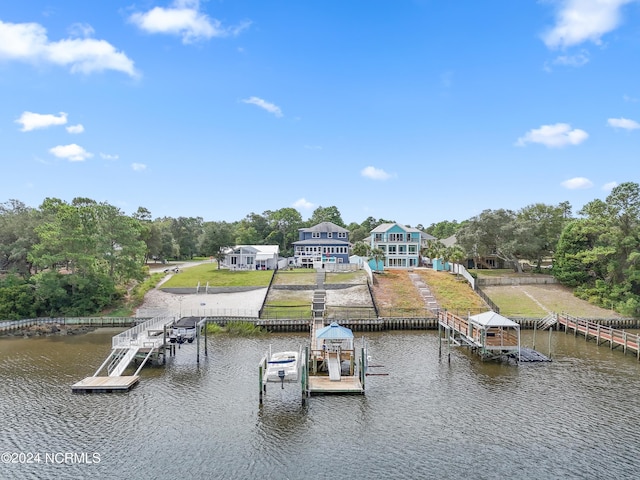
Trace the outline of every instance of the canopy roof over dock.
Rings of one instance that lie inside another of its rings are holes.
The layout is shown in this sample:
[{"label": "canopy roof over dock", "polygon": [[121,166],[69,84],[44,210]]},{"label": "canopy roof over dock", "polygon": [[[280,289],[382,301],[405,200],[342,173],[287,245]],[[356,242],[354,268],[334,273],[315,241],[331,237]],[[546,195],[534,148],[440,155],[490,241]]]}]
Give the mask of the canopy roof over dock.
[{"label": "canopy roof over dock", "polygon": [[483,313],[471,316],[469,318],[470,321],[479,325],[486,328],[495,327],[515,328],[519,328],[519,324],[493,311],[488,311]]},{"label": "canopy roof over dock", "polygon": [[331,340],[335,340],[352,339],[354,336],[352,330],[348,328],[341,326],[337,322],[333,322],[328,326],[324,327],[318,330],[316,336],[318,339]]}]

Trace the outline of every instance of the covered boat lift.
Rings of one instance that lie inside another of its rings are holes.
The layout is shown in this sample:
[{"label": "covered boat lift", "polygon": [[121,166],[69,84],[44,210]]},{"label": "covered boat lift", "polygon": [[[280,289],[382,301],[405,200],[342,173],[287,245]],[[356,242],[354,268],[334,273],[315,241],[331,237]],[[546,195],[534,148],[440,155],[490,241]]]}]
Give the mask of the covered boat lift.
[{"label": "covered boat lift", "polygon": [[465,318],[454,315],[446,311],[440,311],[438,315],[439,331],[444,330],[450,345],[466,346],[479,353],[483,359],[492,359],[509,356],[514,356],[520,361],[520,328],[519,324],[493,311],[489,311]]}]

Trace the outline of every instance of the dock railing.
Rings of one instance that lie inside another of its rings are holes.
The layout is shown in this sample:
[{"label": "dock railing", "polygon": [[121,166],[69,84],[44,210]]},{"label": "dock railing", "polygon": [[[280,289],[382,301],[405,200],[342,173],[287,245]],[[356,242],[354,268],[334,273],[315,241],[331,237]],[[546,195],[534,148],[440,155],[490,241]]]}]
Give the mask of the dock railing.
[{"label": "dock railing", "polygon": [[558,314],[558,323],[564,327],[567,334],[570,328],[574,331],[574,335],[580,334],[585,336],[585,340],[595,339],[598,346],[605,342],[609,342],[611,349],[621,346],[625,354],[628,349],[635,352],[640,361],[640,335],[609,327],[592,321],[579,318],[564,314]]},{"label": "dock railing", "polygon": [[140,341],[145,340],[148,336],[148,331],[162,331],[165,327],[170,325],[174,321],[174,317],[167,317],[163,316],[153,318],[128,330],[117,335],[112,338],[112,349],[123,348],[128,348],[133,345],[143,346],[138,344]]}]

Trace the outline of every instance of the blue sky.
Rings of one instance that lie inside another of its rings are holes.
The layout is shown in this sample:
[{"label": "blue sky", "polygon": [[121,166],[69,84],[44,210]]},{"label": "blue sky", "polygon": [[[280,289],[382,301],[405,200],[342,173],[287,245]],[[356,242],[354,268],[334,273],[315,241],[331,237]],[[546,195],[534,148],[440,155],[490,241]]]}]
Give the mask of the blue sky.
[{"label": "blue sky", "polygon": [[518,209],[534,203],[571,202],[575,212],[589,201],[606,197],[613,186],[626,181],[639,182],[640,110],[640,2],[636,0],[307,0],[222,0],[100,1],[33,0],[0,3],[0,202],[15,198],[35,208],[48,196],[69,201],[78,196],[109,202],[130,214],[143,205],[155,217],[201,216],[206,220],[237,221],[250,214],[294,206],[306,220],[318,206],[337,206],[345,223],[376,217],[412,225],[467,219],[486,209]]}]

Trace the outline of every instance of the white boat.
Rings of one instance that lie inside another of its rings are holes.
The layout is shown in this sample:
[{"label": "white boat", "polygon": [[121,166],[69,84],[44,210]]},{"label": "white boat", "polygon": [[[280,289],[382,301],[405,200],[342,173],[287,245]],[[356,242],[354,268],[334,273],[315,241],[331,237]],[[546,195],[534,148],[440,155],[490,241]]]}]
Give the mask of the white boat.
[{"label": "white boat", "polygon": [[186,342],[191,343],[193,342],[196,336],[196,325],[198,318],[194,317],[185,317],[187,318],[182,318],[173,324],[169,338],[169,342],[181,344]]},{"label": "white boat", "polygon": [[299,379],[299,352],[291,351],[285,351],[283,352],[276,352],[270,355],[267,362],[266,377],[266,381],[271,382],[297,382]]}]

